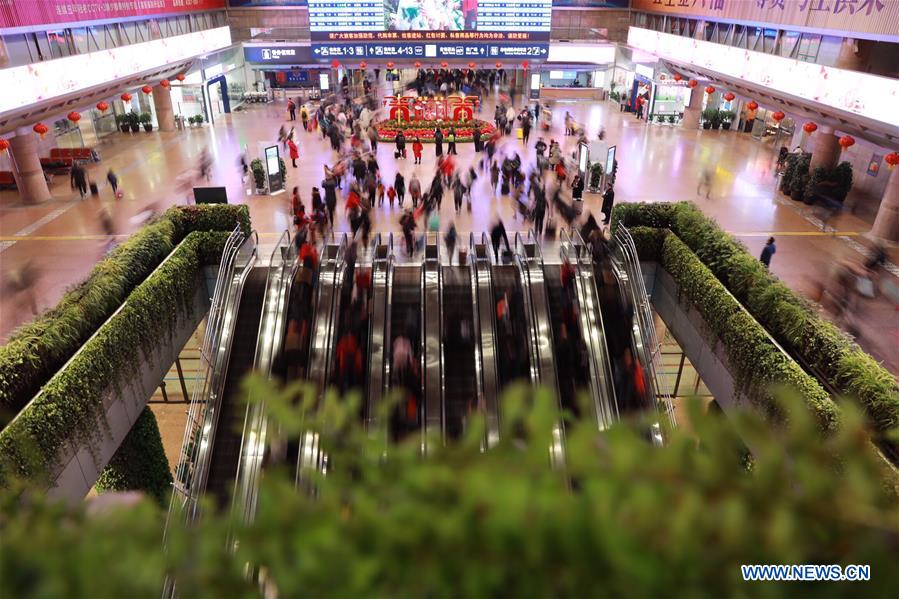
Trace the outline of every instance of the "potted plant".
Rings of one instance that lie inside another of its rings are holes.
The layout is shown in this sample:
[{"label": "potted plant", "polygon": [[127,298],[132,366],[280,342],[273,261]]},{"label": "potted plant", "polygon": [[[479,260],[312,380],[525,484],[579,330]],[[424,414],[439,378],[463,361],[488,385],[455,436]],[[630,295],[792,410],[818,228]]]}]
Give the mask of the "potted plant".
[{"label": "potted plant", "polygon": [[805,192],[809,182],[810,178],[809,170],[811,158],[811,154],[802,154],[797,158],[792,177],[789,190],[790,196],[794,201],[804,201],[806,196]]},{"label": "potted plant", "polygon": [[721,128],[722,120],[721,111],[717,109],[713,109],[711,117],[711,125],[712,129],[717,130]]},{"label": "potted plant", "polygon": [[728,110],[724,110],[720,112],[720,116],[722,124],[723,129],[729,130],[732,122],[736,116],[736,112]]},{"label": "potted plant", "polygon": [[701,115],[703,121],[702,125],[703,129],[707,130],[711,128],[712,124],[712,120],[713,116],[717,113],[717,110],[712,108],[707,108],[702,111]]},{"label": "potted plant", "polygon": [[266,175],[262,161],[257,158],[250,162],[250,167],[254,180],[257,194],[261,195],[265,194]]},{"label": "potted plant", "polygon": [[129,119],[128,115],[123,113],[123,114],[115,114],[115,120],[120,129],[124,133],[128,133],[130,129],[129,124]]},{"label": "potted plant", "polygon": [[836,183],[836,190],[837,198],[840,202],[844,201],[852,187],[853,181],[853,173],[851,163],[844,161],[838,164],[833,171],[833,179]]},{"label": "potted plant", "polygon": [[666,117],[664,115],[658,114],[660,115],[656,115],[656,119],[659,124],[663,124],[665,120]]},{"label": "potted plant", "polygon": [[284,161],[283,158],[279,157],[279,169],[282,182],[286,181],[286,166]]},{"label": "potted plant", "polygon": [[133,110],[128,113],[128,121],[129,127],[132,133],[135,133],[139,131],[140,125],[139,115]]},{"label": "potted plant", "polygon": [[675,124],[676,120],[676,116],[673,114],[669,115],[668,116],[668,120],[669,124]]},{"label": "potted plant", "polygon": [[151,121],[152,119],[150,112],[144,112],[139,115],[139,120],[143,127],[146,132],[150,132],[154,129]]}]

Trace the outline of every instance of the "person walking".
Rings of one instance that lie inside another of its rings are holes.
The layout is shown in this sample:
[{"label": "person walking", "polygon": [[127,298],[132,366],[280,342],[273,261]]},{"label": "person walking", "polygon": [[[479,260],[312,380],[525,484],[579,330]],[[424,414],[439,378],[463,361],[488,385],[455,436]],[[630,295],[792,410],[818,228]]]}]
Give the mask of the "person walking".
[{"label": "person walking", "polygon": [[401,129],[397,134],[395,138],[395,144],[396,148],[395,159],[406,159],[406,140],[404,134]]},{"label": "person walking", "polygon": [[416,137],[412,145],[413,152],[414,158],[414,164],[421,164],[422,155],[423,149],[423,145],[420,140],[420,138]]},{"label": "person walking", "polygon": [[337,200],[337,180],[332,176],[328,176],[323,180],[321,185],[325,193],[325,202],[328,212],[329,222],[334,225],[334,219]]},{"label": "person walking", "polygon": [[114,197],[118,198],[118,178],[112,169],[109,169],[107,175],[107,180],[113,192]]},{"label": "person walking", "polygon": [[531,119],[529,111],[525,110],[522,114],[522,121],[521,125],[522,131],[522,138],[525,145],[529,142],[529,136],[531,129]]},{"label": "person walking", "polygon": [[614,201],[614,190],[613,186],[610,182],[602,196],[603,200],[601,210],[604,216],[603,224],[609,224]]},{"label": "person walking", "polygon": [[760,256],[760,260],[764,265],[766,269],[770,269],[770,264],[771,258],[776,252],[775,237],[769,237],[766,244],[763,249]]},{"label": "person walking", "polygon": [[439,126],[435,128],[434,135],[435,151],[435,155],[439,157],[443,155],[443,141],[444,137],[442,132]]},{"label": "person walking", "polygon": [[298,148],[297,145],[293,139],[289,139],[288,144],[290,156],[292,163],[293,168],[297,168],[296,160],[299,158]]},{"label": "person walking", "polygon": [[304,104],[300,110],[300,115],[304,131],[309,131],[308,123],[309,121],[309,114],[307,106]]},{"label": "person walking", "polygon": [[74,163],[70,171],[70,176],[71,188],[79,190],[80,198],[83,200],[87,193],[88,181],[87,174],[84,168],[79,163]]},{"label": "person walking", "polygon": [[481,152],[483,148],[483,144],[481,138],[481,132],[479,127],[474,127],[472,135],[473,139],[474,147],[475,152],[477,153]]},{"label": "person walking", "polygon": [[501,262],[500,261],[498,252],[501,242],[505,242],[507,252],[511,252],[511,248],[506,230],[502,220],[498,220],[491,229],[491,233],[490,233],[492,245],[497,263]]},{"label": "person walking", "polygon": [[448,145],[447,154],[450,155],[457,155],[456,144],[456,135],[455,130],[452,126],[448,131],[447,138]]},{"label": "person walking", "polygon": [[394,184],[394,188],[397,195],[399,206],[401,207],[403,206],[406,188],[405,184],[405,180],[402,174],[398,171],[396,174]]},{"label": "person walking", "polygon": [[461,211],[463,199],[465,191],[464,185],[462,183],[460,178],[456,176],[453,186],[453,190],[454,206],[457,213]]},{"label": "person walking", "polygon": [[378,144],[378,134],[377,129],[373,124],[368,127],[367,133],[371,148],[371,152],[376,152]]},{"label": "person walking", "polygon": [[710,199],[710,194],[712,183],[712,174],[710,168],[704,168],[700,174],[700,175],[697,187],[697,195],[701,195],[702,188],[705,188],[705,195],[706,199]]},{"label": "person walking", "polygon": [[445,235],[445,241],[449,258],[449,264],[452,265],[456,245],[458,237],[458,234],[454,224],[451,222]]},{"label": "person walking", "polygon": [[289,121],[296,121],[296,105],[293,100],[288,100],[287,108],[289,115]]},{"label": "person walking", "polygon": [[417,208],[419,202],[421,197],[421,185],[416,173],[413,173],[410,182],[409,187],[413,208]]}]

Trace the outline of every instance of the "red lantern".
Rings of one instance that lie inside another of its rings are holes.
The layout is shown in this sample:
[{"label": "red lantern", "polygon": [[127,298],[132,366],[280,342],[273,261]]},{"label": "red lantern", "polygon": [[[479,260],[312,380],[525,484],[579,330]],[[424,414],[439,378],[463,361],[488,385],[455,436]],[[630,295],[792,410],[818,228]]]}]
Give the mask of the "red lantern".
[{"label": "red lantern", "polygon": [[132,98],[131,94],[127,93],[123,93],[120,97],[122,101],[126,103],[130,102]]},{"label": "red lantern", "polygon": [[818,127],[817,126],[814,122],[808,122],[803,126],[803,130],[808,134],[811,134],[816,131]]},{"label": "red lantern", "polygon": [[421,67],[422,65],[423,64],[419,61],[416,61],[414,64],[415,68],[417,69]]},{"label": "red lantern", "polygon": [[338,60],[334,59],[333,61],[332,59],[331,66],[334,70],[335,69],[339,68],[340,64]]},{"label": "red lantern", "polygon": [[714,93],[716,91],[714,87],[710,85],[705,88],[705,92],[710,95]]},{"label": "red lantern", "polygon": [[180,82],[183,82],[186,78],[185,74],[181,73],[180,73],[176,75],[176,79]]},{"label": "red lantern", "polygon": [[839,141],[840,146],[844,149],[848,149],[850,147],[855,144],[855,139],[849,135],[845,135],[840,138]]},{"label": "red lantern", "polygon": [[442,62],[441,63],[441,67],[445,69],[448,67],[448,62],[444,61]]},{"label": "red lantern", "polygon": [[723,95],[723,96],[726,101],[730,102],[734,100],[735,96],[732,92],[728,92]]},{"label": "red lantern", "polygon": [[680,82],[682,79],[682,75],[678,73],[675,73],[673,76],[674,80],[678,82]]},{"label": "red lantern", "polygon": [[367,68],[367,64],[365,61],[361,61],[359,64],[359,68],[363,70],[364,70]]},{"label": "red lantern", "polygon": [[77,111],[73,111],[69,113],[68,112],[67,119],[74,123],[76,123],[81,119],[81,115]]},{"label": "red lantern", "polygon": [[469,61],[468,66],[470,69],[474,69],[476,67],[476,63],[472,62],[470,62]]},{"label": "red lantern", "polygon": [[45,124],[41,123],[37,123],[37,124],[33,126],[33,131],[39,134],[42,140],[46,134],[50,130]]},{"label": "red lantern", "polygon": [[10,145],[9,141],[5,139],[0,138],[0,155],[4,154],[6,152]]},{"label": "red lantern", "polygon": [[141,88],[141,90],[144,94],[149,95],[152,93],[152,88],[148,85],[146,85]]},{"label": "red lantern", "polygon": [[502,63],[500,62],[496,62],[495,65],[496,69],[501,69],[502,67]]},{"label": "red lantern", "polygon": [[895,167],[899,162],[899,153],[895,152],[886,155],[885,160],[888,165],[888,168],[891,169]]},{"label": "red lantern", "polygon": [[104,112],[109,109],[109,105],[106,101],[102,101],[98,103],[97,102],[96,107],[99,111]]},{"label": "red lantern", "polygon": [[395,65],[395,63],[393,62],[388,62],[387,61],[386,66],[389,69],[393,69]]},{"label": "red lantern", "polygon": [[751,101],[747,103],[747,108],[752,111],[753,111],[757,110],[759,106],[757,102],[753,101]]},{"label": "red lantern", "polygon": [[785,113],[780,111],[779,111],[772,113],[772,119],[779,123],[781,121],[786,117]]},{"label": "red lantern", "polygon": [[170,82],[166,79],[162,79],[164,80],[160,81],[160,86],[164,88],[168,88],[170,86]]},{"label": "red lantern", "polygon": [[522,69],[527,70],[529,66],[529,61],[527,60],[525,60],[521,63]]},{"label": "red lantern", "polygon": [[697,80],[693,79],[690,79],[688,82],[688,86],[691,88],[696,88],[698,84]]}]

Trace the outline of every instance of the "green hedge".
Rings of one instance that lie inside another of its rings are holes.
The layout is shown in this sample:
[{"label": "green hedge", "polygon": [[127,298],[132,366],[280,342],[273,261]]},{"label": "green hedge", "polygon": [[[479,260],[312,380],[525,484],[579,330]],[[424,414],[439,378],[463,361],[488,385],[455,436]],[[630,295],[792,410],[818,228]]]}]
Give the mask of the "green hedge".
[{"label": "green hedge", "polygon": [[172,478],[155,417],[149,407],[145,407],[130,431],[100,476],[95,487],[101,491],[143,491],[156,499],[160,504],[164,504],[171,488]]},{"label": "green hedge", "polygon": [[158,220],[143,228],[114,250],[94,267],[87,279],[66,293],[56,306],[30,323],[18,329],[0,350],[0,428],[6,425],[121,304],[132,290],[138,285],[159,265],[178,243],[192,231],[231,231],[238,222],[249,235],[249,213],[246,206],[204,206],[176,207],[165,212]]},{"label": "green hedge", "polygon": [[142,359],[162,335],[170,334],[177,320],[189,307],[205,257],[220,253],[228,234],[224,232],[194,232],[189,235],[164,265],[130,294],[123,309],[89,340],[75,359],[44,386],[42,393],[19,414],[0,434],[0,482],[11,474],[29,478],[37,477],[53,464],[63,443],[72,438],[90,439],[103,425],[100,415],[104,393],[112,387],[120,384],[132,375]]},{"label": "green hedge", "polygon": [[615,206],[612,219],[613,229],[619,222],[631,227],[669,228],[687,245],[749,312],[787,351],[801,359],[816,376],[841,393],[854,398],[863,406],[874,428],[881,433],[899,426],[899,386],[893,376],[833,324],[819,317],[812,306],[773,275],[737,241],[720,229],[715,221],[707,217],[691,202],[656,204],[620,204]]},{"label": "green hedge", "polygon": [[714,275],[676,235],[668,235],[663,242],[661,264],[672,276],[677,283],[681,294],[687,297],[702,315],[709,329],[717,339],[722,341],[737,382],[754,404],[770,417],[781,419],[785,416],[773,397],[777,386],[786,386],[798,393],[813,414],[820,429],[827,431],[834,430],[839,420],[838,409],[821,385],[774,345],[761,325],[747,313]]}]

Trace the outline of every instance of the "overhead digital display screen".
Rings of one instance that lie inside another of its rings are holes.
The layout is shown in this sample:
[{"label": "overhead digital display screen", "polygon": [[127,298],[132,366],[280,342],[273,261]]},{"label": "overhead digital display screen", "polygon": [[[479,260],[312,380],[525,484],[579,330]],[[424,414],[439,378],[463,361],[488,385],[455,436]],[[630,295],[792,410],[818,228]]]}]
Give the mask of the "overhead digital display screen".
[{"label": "overhead digital display screen", "polygon": [[313,41],[514,41],[549,41],[553,0],[356,0],[352,1],[308,0],[311,37]]}]

